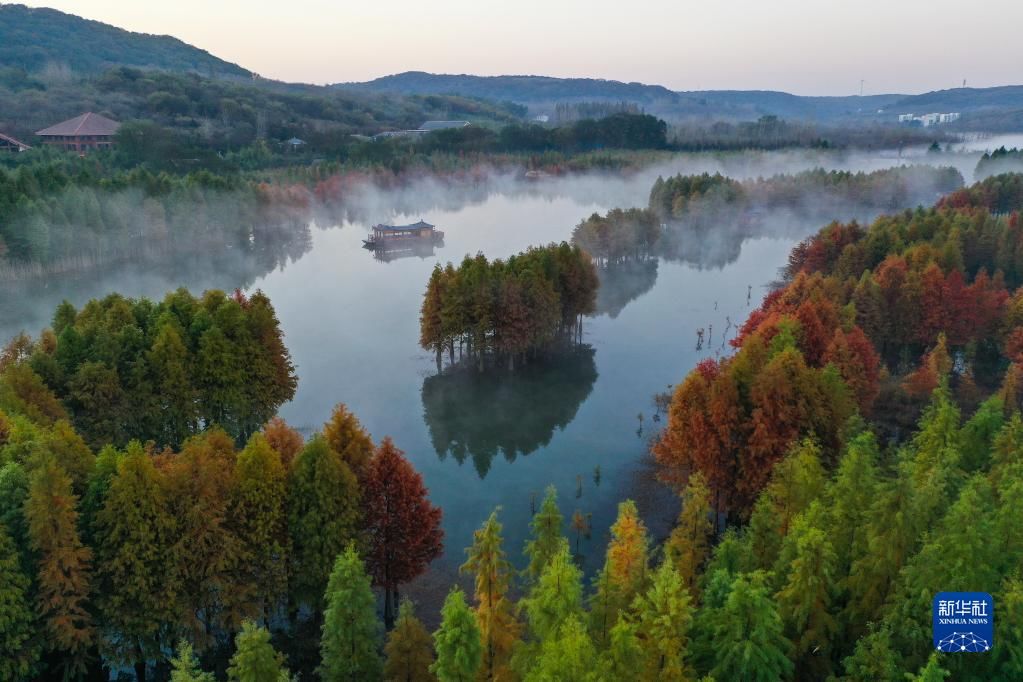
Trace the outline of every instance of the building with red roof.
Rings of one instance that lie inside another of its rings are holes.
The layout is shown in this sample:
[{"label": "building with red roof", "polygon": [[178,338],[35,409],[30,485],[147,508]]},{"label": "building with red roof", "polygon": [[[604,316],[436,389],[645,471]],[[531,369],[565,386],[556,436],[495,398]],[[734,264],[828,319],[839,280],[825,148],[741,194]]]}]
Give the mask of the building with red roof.
[{"label": "building with red roof", "polygon": [[36,135],[42,138],[45,144],[84,154],[89,150],[109,148],[113,145],[113,137],[121,124],[98,114],[89,112],[37,132]]}]

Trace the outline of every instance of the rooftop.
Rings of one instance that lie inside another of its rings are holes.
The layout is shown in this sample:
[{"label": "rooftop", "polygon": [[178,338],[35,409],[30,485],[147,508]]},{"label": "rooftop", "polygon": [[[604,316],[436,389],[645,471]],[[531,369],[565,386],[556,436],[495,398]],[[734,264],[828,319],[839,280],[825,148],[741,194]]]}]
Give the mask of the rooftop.
[{"label": "rooftop", "polygon": [[15,147],[21,150],[26,150],[31,148],[30,146],[12,137],[0,133],[0,141],[12,147]]},{"label": "rooftop", "polygon": [[89,112],[37,132],[36,135],[44,137],[49,136],[112,136],[121,125],[117,122],[93,112]]},{"label": "rooftop", "polygon": [[396,226],[380,224],[374,226],[372,229],[382,231],[394,231],[415,230],[428,228],[432,230],[435,226],[424,221],[422,219],[416,223],[407,225],[398,225]]},{"label": "rooftop", "polygon": [[430,131],[453,128],[462,128],[470,125],[469,121],[452,121],[435,120],[431,121],[426,121],[420,126],[420,130]]}]

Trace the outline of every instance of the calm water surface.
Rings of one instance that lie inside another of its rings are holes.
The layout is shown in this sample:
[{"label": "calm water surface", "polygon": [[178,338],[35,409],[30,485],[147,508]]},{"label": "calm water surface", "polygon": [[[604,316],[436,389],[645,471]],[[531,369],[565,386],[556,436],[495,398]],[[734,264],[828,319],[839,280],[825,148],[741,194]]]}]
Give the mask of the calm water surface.
[{"label": "calm water surface", "polygon": [[[807,225],[735,244],[701,244],[694,262],[652,262],[604,275],[599,314],[585,322],[585,350],[555,367],[530,367],[513,375],[479,377],[469,373],[437,373],[433,357],[417,346],[419,305],[433,264],[481,251],[491,258],[507,257],[532,245],[569,238],[573,226],[590,213],[615,207],[644,205],[656,172],[716,170],[723,165],[712,157],[682,158],[675,165],[624,178],[588,177],[525,186],[510,181],[470,197],[428,184],[398,193],[366,195],[352,218],[338,225],[312,226],[310,248],[287,266],[267,272],[255,258],[207,254],[160,266],[123,265],[84,275],[60,277],[0,291],[0,334],[5,338],[21,329],[37,334],[62,298],[77,304],[112,291],[158,298],[173,287],[264,290],[274,303],[300,377],[297,395],[280,413],[307,435],[321,426],[335,403],[345,401],[377,440],[389,434],[424,476],[434,502],[443,507],[447,550],[440,567],[447,571],[462,561],[473,532],[496,506],[501,506],[508,551],[516,560],[526,536],[532,497],[556,485],[566,518],[576,509],[593,514],[592,539],[581,544],[589,569],[598,563],[617,502],[631,492],[649,439],[657,429],[651,397],[682,377],[698,360],[725,352],[723,333],[731,320],[730,335],[749,312],[748,286],[755,306]],[[445,244],[432,255],[382,262],[360,246],[370,223],[381,221],[413,221],[422,217],[446,232]],[[860,169],[886,167],[906,160],[890,154],[871,157],[821,157],[756,155],[723,169],[739,177],[824,165]],[[703,327],[710,333],[703,349],[696,351],[696,331]],[[675,513],[662,511],[654,524]]]}]

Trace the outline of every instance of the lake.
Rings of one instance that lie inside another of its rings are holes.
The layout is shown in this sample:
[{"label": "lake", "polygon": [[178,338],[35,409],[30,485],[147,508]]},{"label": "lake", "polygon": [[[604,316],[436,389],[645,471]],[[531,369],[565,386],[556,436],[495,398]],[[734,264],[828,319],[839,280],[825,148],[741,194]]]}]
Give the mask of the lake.
[{"label": "lake", "polygon": [[[767,234],[750,239],[701,238],[684,260],[643,263],[603,274],[599,313],[585,322],[585,348],[552,367],[531,366],[513,374],[437,373],[433,355],[418,347],[418,317],[423,291],[433,265],[481,251],[491,258],[506,257],[533,245],[566,239],[581,218],[610,208],[645,205],[651,183],[659,173],[721,171],[739,178],[820,167],[869,170],[922,160],[943,161],[917,152],[842,155],[785,152],[722,156],[686,154],[667,165],[622,177],[603,175],[546,179],[532,183],[502,177],[469,192],[426,181],[396,192],[368,191],[355,198],[344,219],[320,218],[287,254],[198,254],[157,265],[122,264],[82,274],[51,277],[0,289],[0,336],[7,338],[23,328],[33,334],[46,326],[56,304],[65,297],[76,304],[111,292],[159,298],[175,287],[264,290],[276,308],[301,381],[295,399],[281,408],[282,416],[308,436],[326,420],[334,403],[345,402],[377,440],[389,434],[423,475],[434,503],[443,507],[446,551],[435,570],[449,572],[462,561],[473,532],[495,507],[501,507],[508,553],[518,562],[532,508],[548,485],[556,485],[566,521],[576,509],[592,516],[592,537],[580,544],[587,570],[599,565],[616,503],[630,495],[652,496],[641,505],[650,526],[664,532],[677,510],[672,498],[648,483],[643,457],[657,428],[652,397],[683,377],[699,360],[726,352],[724,331],[732,335],[775,278],[794,242],[819,226],[777,220]],[[444,245],[430,254],[383,262],[361,247],[370,223],[413,222],[422,217],[446,233]],[[960,153],[950,157],[969,179],[977,157]],[[705,347],[696,350],[697,329],[706,329]]]}]

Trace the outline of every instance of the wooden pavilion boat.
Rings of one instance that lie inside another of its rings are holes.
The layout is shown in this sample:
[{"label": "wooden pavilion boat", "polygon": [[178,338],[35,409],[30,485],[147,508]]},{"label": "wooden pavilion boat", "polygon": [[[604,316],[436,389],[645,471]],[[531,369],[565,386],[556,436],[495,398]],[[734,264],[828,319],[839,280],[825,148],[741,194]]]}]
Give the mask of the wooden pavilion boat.
[{"label": "wooden pavilion boat", "polygon": [[406,225],[389,225],[379,224],[372,226],[373,233],[368,238],[363,240],[365,248],[373,250],[405,249],[414,244],[424,244],[437,245],[443,242],[444,235],[442,231],[437,230],[435,226],[420,219],[417,223]]}]

